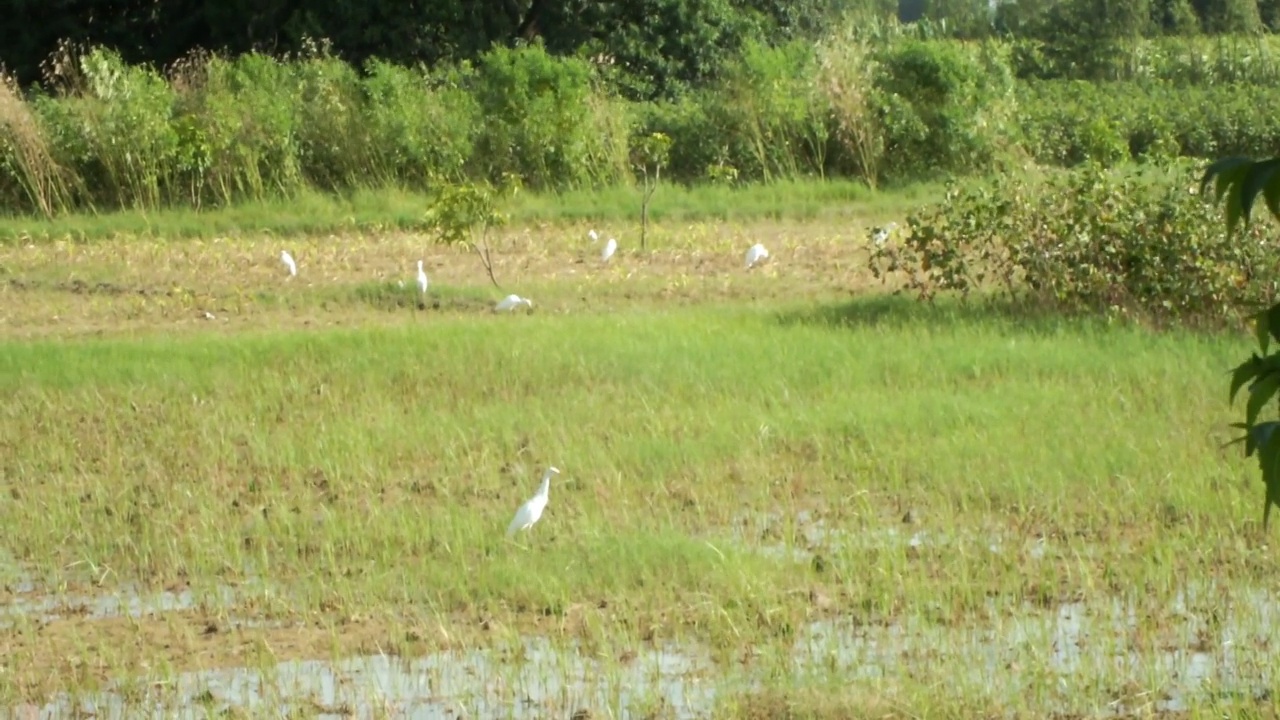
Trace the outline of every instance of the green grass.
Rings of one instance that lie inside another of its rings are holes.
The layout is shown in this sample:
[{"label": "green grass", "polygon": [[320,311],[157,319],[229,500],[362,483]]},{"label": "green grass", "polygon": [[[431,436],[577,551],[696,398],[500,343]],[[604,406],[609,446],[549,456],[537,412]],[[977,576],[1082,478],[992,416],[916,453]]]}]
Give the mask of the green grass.
[{"label": "green grass", "polygon": [[[1243,539],[1260,515],[1261,484],[1238,452],[1219,449],[1229,435],[1224,370],[1248,351],[1245,338],[1166,333],[1080,321],[1021,321],[998,312],[869,299],[832,307],[738,308],[714,305],[600,315],[450,316],[425,325],[359,330],[0,343],[0,471],[5,550],[44,584],[85,585],[88,567],[157,588],[182,580],[203,589],[255,575],[268,581],[275,605],[259,598],[258,613],[286,616],[440,618],[456,635],[481,623],[626,648],[653,636],[705,643],[726,663],[751,645],[783,658],[814,610],[812,591],[835,599],[827,612],[867,623],[923,623],[966,637],[1034,607],[1073,601],[1134,604],[1141,638],[1168,632],[1171,603],[1188,584],[1213,583],[1223,605],[1247,607],[1246,593],[1269,582],[1270,568]],[[951,698],[898,684],[897,708],[1036,711],[1036,698],[1006,687],[995,705],[976,683]],[[560,468],[543,521],[513,544],[502,538],[506,523],[550,463]],[[940,543],[912,549],[893,539],[908,508]],[[1016,549],[1043,539],[1049,548],[1042,560]],[[804,532],[814,517],[829,535],[816,543]],[[0,696],[22,692],[0,673]],[[991,554],[995,538],[1013,551]],[[1137,669],[1121,679],[1148,682]],[[1084,706],[1107,693],[1079,695]]]},{"label": "green grass", "polygon": [[[319,235],[343,231],[421,230],[431,196],[394,189],[369,189],[342,195],[306,191],[291,198],[201,210],[178,208],[153,212],[131,211],[71,214],[51,220],[27,217],[0,217],[0,244],[68,239],[86,241],[122,236],[169,238],[207,238],[253,232],[285,236]],[[654,196],[649,215],[654,222],[773,219],[810,220],[899,213],[940,192],[937,184],[914,184],[876,192],[860,183],[846,180],[808,180],[748,185],[738,187],[662,185]],[[555,193],[519,193],[506,208],[514,225],[587,221],[640,221],[640,193],[634,188],[622,186]]]},{"label": "green grass", "polygon": [[[1128,325],[1010,314],[988,306],[875,299],[816,305],[792,301],[617,306],[613,311],[492,315],[462,286],[445,298],[458,312],[421,315],[391,327],[282,332],[266,331],[0,342],[0,506],[6,581],[27,573],[42,587],[97,594],[133,582],[156,589],[188,584],[204,597],[221,584],[239,585],[238,615],[306,621],[324,642],[285,647],[277,636],[228,661],[270,667],[285,657],[348,654],[422,656],[436,643],[494,649],[532,632],[603,659],[667,640],[706,648],[719,667],[717,717],[938,715],[1044,716],[1048,708],[1077,713],[1176,687],[1176,671],[1160,663],[1161,648],[1189,646],[1179,629],[1186,613],[1232,623],[1245,662],[1274,662],[1270,645],[1244,642],[1267,627],[1267,609],[1250,598],[1271,581],[1272,563],[1252,539],[1261,515],[1262,483],[1237,448],[1221,449],[1237,412],[1226,403],[1226,371],[1250,350],[1247,336],[1157,332]],[[173,618],[140,622],[111,643],[84,627],[53,647],[47,630],[23,624],[12,673],[0,673],[0,701],[30,697],[35,686],[83,691],[100,683],[64,669],[55,656],[96,656],[110,678],[137,678],[131,667],[146,656],[158,683],[184,660],[182,645],[148,635]],[[849,624],[848,637],[906,627],[919,635],[880,681],[857,674],[861,662],[835,652],[799,673],[795,659],[816,620]],[[1076,602],[1103,619],[1115,603],[1134,608],[1134,628],[1117,634],[1101,624],[1062,683],[1048,650],[1056,635],[1010,635],[1012,626]],[[502,533],[548,464],[560,469],[541,523],[510,543]],[[369,303],[403,311],[406,294],[389,283],[365,283],[354,292]],[[1012,660],[1001,680],[976,673],[993,647]],[[1204,708],[1273,712],[1244,696]],[[194,639],[201,653],[231,639]],[[372,620],[368,642],[347,638]],[[1117,670],[1113,658],[1127,653],[1138,660]],[[743,674],[764,684],[742,692]]]}]

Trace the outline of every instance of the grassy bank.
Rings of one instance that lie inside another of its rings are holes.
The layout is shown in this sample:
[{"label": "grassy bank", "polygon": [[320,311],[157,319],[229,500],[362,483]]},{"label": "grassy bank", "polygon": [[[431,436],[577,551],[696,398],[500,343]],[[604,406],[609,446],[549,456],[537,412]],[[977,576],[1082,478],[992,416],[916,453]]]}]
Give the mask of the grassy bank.
[{"label": "grassy bank", "polygon": [[[247,202],[200,211],[184,208],[70,214],[52,219],[0,217],[0,244],[58,241],[86,242],[111,238],[195,239],[248,233],[292,237],[358,232],[419,231],[425,227],[424,217],[432,202],[430,194],[384,187],[338,194],[303,191],[290,198]],[[856,181],[794,181],[733,186],[663,184],[654,194],[649,212],[651,222],[665,224],[719,221],[745,222],[767,220],[842,222],[869,222],[904,215],[908,210],[941,194],[941,185],[930,183],[907,184],[875,191]],[[641,190],[627,186],[560,192],[520,192],[503,207],[514,227],[544,224],[608,223],[639,235]]]}]

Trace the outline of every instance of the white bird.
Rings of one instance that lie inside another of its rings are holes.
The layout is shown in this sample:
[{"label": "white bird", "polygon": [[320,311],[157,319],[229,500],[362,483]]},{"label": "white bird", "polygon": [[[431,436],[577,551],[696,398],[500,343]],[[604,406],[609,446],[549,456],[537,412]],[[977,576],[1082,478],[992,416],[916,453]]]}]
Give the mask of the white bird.
[{"label": "white bird", "polygon": [[616,239],[610,238],[604,247],[601,255],[602,261],[607,263],[617,249],[617,244]]},{"label": "white bird", "polygon": [[769,252],[762,244],[756,243],[747,251],[745,259],[745,267],[749,269],[764,259],[769,258]]},{"label": "white bird", "polygon": [[288,269],[290,276],[297,276],[297,267],[293,258],[287,250],[282,250],[280,258],[283,263]]},{"label": "white bird", "polygon": [[597,232],[593,229],[588,231],[588,236],[593,243],[598,240],[598,236]]},{"label": "white bird", "polygon": [[423,260],[420,259],[417,263],[417,284],[419,289],[422,294],[426,294],[429,285],[427,276],[423,267]]},{"label": "white bird", "polygon": [[548,468],[544,475],[538,492],[524,503],[517,511],[507,530],[507,537],[513,536],[516,532],[531,528],[539,519],[548,502],[549,486],[552,475],[561,473],[558,469],[553,466]]},{"label": "white bird", "polygon": [[878,246],[882,246],[888,239],[893,230],[897,228],[897,222],[891,222],[884,227],[876,230],[873,236],[873,242]]},{"label": "white bird", "polygon": [[515,294],[511,294],[499,301],[495,307],[495,311],[510,311],[515,309],[521,305],[526,305],[531,309],[534,303],[529,299],[521,297]]}]

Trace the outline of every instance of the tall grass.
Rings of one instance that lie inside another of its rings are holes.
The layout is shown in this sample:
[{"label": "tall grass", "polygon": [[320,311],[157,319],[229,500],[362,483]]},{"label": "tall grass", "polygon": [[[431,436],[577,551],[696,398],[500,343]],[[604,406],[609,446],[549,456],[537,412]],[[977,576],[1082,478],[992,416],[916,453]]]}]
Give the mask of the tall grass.
[{"label": "tall grass", "polygon": [[181,206],[199,209],[295,197],[308,190],[338,194],[391,187],[422,194],[448,181],[517,179],[532,190],[567,191],[632,184],[633,138],[661,131],[673,139],[672,157],[662,177],[683,183],[768,181],[834,177],[866,183],[988,171],[1028,155],[1042,162],[1070,164],[1085,159],[1203,156],[1260,151],[1280,142],[1274,123],[1238,123],[1243,104],[1263,109],[1280,94],[1264,79],[1279,74],[1272,38],[1135,40],[1111,76],[1124,85],[1075,84],[1039,67],[1034,44],[999,40],[964,42],[882,24],[836,26],[817,44],[749,45],[717,80],[675,100],[651,103],[624,102],[609,71],[581,58],[551,56],[540,45],[491,51],[477,63],[423,70],[374,61],[358,69],[330,56],[323,44],[283,59],[252,53],[230,58],[195,53],[164,69],[127,65],[112,50],[64,45],[49,65],[46,91],[19,92],[7,81],[0,93],[0,202],[8,215],[40,215]]}]

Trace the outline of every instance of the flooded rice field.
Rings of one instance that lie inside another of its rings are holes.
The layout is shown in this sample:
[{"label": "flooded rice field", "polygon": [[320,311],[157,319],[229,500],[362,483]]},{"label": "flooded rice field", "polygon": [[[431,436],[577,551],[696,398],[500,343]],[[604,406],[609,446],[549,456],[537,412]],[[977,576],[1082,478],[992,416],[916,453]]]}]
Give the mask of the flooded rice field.
[{"label": "flooded rice field", "polygon": [[[991,596],[969,622],[949,622],[929,600],[891,620],[871,619],[861,611],[842,612],[833,598],[811,598],[830,613],[795,630],[791,642],[743,646],[719,655],[698,642],[652,642],[620,652],[578,642],[518,633],[480,645],[409,655],[392,651],[121,676],[87,692],[58,692],[40,702],[11,706],[5,716],[19,718],[316,717],[320,718],[601,717],[703,718],[716,716],[720,701],[780,683],[836,682],[874,694],[907,683],[943,683],[958,694],[988,698],[996,706],[1033,707],[1071,717],[1176,716],[1220,698],[1270,703],[1280,659],[1273,632],[1280,608],[1272,592],[1190,583],[1178,590],[1175,602],[1157,618],[1147,617],[1133,597],[1010,605],[1006,599]],[[138,623],[163,623],[171,613],[216,613],[224,627],[270,627],[288,632],[289,622],[233,615],[242,589],[223,587],[197,594],[190,590],[143,594],[124,586],[102,595],[49,595],[27,581],[11,584],[0,622],[51,625],[70,617],[98,620],[127,617]],[[806,549],[764,543],[759,551],[813,559],[853,540],[827,532],[817,519],[802,515],[798,533]],[[916,528],[910,517],[902,525],[866,542],[917,548],[948,540]],[[1040,560],[1055,550],[1044,538],[1018,548],[994,538],[985,544],[987,553],[1019,552]],[[759,530],[744,520],[740,538]]]}]

